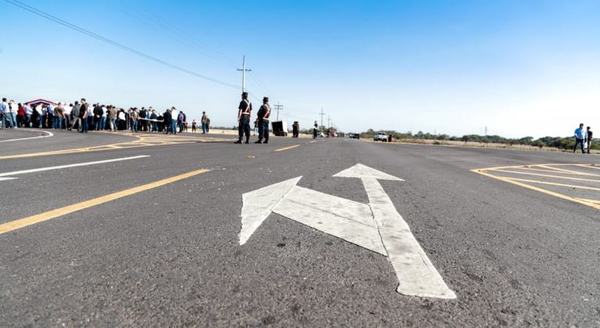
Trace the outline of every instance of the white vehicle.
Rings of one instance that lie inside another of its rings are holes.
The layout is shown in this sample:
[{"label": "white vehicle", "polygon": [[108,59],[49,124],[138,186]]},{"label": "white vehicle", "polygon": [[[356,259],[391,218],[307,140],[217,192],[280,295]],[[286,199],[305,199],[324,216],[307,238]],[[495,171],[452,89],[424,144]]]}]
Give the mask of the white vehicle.
[{"label": "white vehicle", "polygon": [[388,140],[388,135],[383,132],[378,132],[374,137],[374,141],[380,141],[387,142]]}]

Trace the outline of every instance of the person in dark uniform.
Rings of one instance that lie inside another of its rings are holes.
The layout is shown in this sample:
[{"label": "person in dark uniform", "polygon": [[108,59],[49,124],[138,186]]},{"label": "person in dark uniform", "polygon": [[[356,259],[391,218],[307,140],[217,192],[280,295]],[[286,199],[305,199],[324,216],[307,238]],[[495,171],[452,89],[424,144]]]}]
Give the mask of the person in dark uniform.
[{"label": "person in dark uniform", "polygon": [[294,121],[293,126],[292,124],[293,130],[293,138],[298,138],[299,134],[299,125],[298,121]]},{"label": "person in dark uniform", "polygon": [[590,126],[588,126],[587,129],[586,133],[587,135],[587,153],[590,154],[591,147],[593,139],[593,133]]},{"label": "person in dark uniform", "polygon": [[248,99],[248,93],[243,91],[242,95],[242,99],[239,105],[238,110],[238,120],[239,124],[238,129],[239,139],[234,143],[241,144],[245,133],[246,138],[245,143],[248,144],[250,137],[250,120],[252,108],[252,104]]},{"label": "person in dark uniform", "polygon": [[313,131],[313,139],[316,139],[317,137],[318,125],[317,121],[315,121]]},{"label": "person in dark uniform", "polygon": [[262,143],[267,144],[269,139],[269,121],[271,110],[269,103],[269,98],[264,96],[263,100],[263,104],[260,108],[257,114],[258,118],[258,138],[257,145]]}]

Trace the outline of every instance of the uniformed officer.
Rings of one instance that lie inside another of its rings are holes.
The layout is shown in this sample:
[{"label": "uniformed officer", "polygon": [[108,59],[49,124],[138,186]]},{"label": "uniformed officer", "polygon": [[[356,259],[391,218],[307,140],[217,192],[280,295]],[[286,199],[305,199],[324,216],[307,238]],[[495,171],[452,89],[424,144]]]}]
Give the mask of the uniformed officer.
[{"label": "uniformed officer", "polygon": [[243,91],[242,95],[242,99],[239,105],[238,110],[238,120],[239,124],[238,129],[239,138],[236,144],[242,144],[242,139],[245,133],[246,138],[245,143],[248,144],[250,136],[250,118],[252,109],[252,105],[248,98],[248,93]]},{"label": "uniformed officer", "polygon": [[[263,100],[263,104],[260,108],[257,114],[258,118],[258,136],[259,138],[257,142],[258,144],[263,143],[267,144],[269,139],[269,121],[271,110],[269,103],[269,98],[264,96]],[[264,138],[264,143],[263,141]]]}]

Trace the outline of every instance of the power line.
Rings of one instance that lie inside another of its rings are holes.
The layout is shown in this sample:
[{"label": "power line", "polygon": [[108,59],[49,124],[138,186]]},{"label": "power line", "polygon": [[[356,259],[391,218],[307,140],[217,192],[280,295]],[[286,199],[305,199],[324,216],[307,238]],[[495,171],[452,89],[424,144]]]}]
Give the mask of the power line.
[{"label": "power line", "polygon": [[[230,64],[235,64],[237,61],[218,49],[212,49],[212,52],[219,55],[219,57],[209,55],[206,48],[193,36],[196,35],[179,27],[172,22],[166,22],[160,17],[142,7],[142,8],[134,13],[122,10],[122,12],[129,16],[135,16],[146,24],[156,26],[170,33],[174,36],[174,40],[186,46],[191,46],[201,51],[205,56],[214,60],[224,59]],[[276,95],[260,80],[255,71],[253,75],[248,75],[247,79],[254,82],[262,89],[264,95],[269,95],[272,99]],[[140,14],[144,14],[145,18],[140,16]]]},{"label": "power line", "polygon": [[4,0],[5,2],[39,16],[64,26],[87,36],[106,43],[144,58],[195,77],[199,78],[218,84],[237,89],[238,86],[209,77],[171,63],[138,50],[113,40],[69,22],[17,0]]},{"label": "power line", "polygon": [[[130,18],[138,20],[145,24],[170,33],[173,37],[173,40],[187,47],[198,49],[200,53],[206,57],[216,61],[224,60],[231,65],[237,65],[235,60],[220,50],[213,48],[210,50],[219,56],[208,55],[209,50],[195,37],[196,33],[193,33],[177,25],[176,22],[165,22],[160,15],[157,15],[144,7],[140,7],[135,12],[122,9],[121,12]],[[250,98],[260,103],[259,97],[268,96],[271,98],[276,98],[275,93],[262,82],[258,77],[260,74],[253,71],[253,74],[247,75],[245,80],[252,82],[254,86],[247,90]],[[262,91],[262,95],[259,95],[260,92],[252,92],[251,90],[257,90]]]}]

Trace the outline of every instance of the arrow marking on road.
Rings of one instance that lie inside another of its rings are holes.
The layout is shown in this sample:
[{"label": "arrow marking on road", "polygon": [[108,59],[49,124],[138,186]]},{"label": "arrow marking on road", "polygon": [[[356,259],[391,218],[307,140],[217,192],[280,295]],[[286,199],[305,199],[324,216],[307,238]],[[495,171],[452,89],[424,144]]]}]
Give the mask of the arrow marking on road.
[{"label": "arrow marking on road", "polygon": [[256,230],[272,212],[388,257],[396,273],[399,283],[397,291],[405,295],[449,299],[455,299],[456,295],[445,283],[410,230],[408,225],[397,211],[378,180],[405,181],[398,178],[363,165],[358,164],[333,176],[335,177],[359,178],[363,183],[369,199],[369,205],[296,186],[302,177],[291,179],[243,194],[242,221],[242,228],[240,232],[240,245],[244,245]]}]

